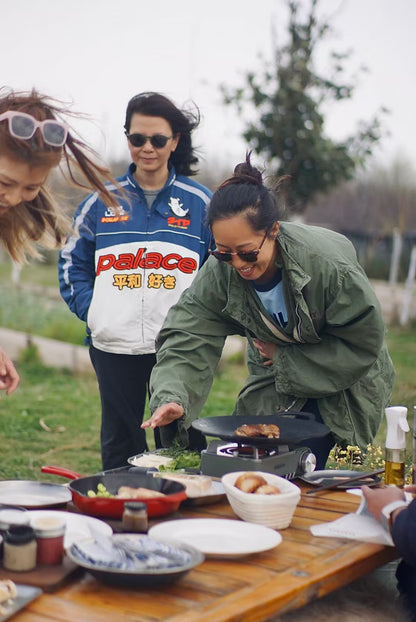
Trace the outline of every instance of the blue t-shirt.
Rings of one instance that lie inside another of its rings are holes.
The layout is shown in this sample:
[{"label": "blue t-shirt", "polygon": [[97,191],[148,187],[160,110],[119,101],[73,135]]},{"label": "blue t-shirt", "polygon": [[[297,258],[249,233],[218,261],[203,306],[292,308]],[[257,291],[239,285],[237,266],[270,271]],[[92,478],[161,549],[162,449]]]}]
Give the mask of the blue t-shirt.
[{"label": "blue t-shirt", "polygon": [[260,300],[265,308],[274,320],[277,325],[283,328],[287,325],[288,319],[286,306],[284,297],[282,279],[282,273],[279,269],[272,280],[264,284],[258,284],[253,282],[252,284]]}]

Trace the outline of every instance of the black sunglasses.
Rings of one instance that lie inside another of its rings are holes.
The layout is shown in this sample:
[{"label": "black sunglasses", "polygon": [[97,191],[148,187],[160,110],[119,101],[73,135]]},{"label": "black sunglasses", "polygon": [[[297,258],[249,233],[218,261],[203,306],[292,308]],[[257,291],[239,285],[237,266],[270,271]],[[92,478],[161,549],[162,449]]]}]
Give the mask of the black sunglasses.
[{"label": "black sunglasses", "polygon": [[256,262],[261,249],[266,239],[267,235],[267,230],[258,249],[249,251],[229,252],[222,252],[217,250],[213,250],[209,249],[209,253],[214,256],[217,260],[225,262],[231,262],[233,256],[237,255],[241,259],[248,262],[252,263]]},{"label": "black sunglasses", "polygon": [[159,149],[165,147],[168,141],[174,137],[172,136],[165,136],[161,134],[155,134],[151,136],[147,136],[140,133],[136,133],[130,134],[126,131],[125,133],[130,143],[135,147],[143,147],[148,139],[154,148]]}]

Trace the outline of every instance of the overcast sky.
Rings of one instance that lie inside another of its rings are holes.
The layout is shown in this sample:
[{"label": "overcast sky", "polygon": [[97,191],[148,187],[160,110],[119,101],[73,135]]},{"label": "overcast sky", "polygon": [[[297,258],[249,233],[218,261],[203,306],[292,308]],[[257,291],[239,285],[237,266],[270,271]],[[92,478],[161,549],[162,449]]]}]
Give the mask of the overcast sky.
[{"label": "overcast sky", "polygon": [[[223,106],[219,89],[221,83],[242,86],[245,71],[262,68],[259,54],[269,61],[272,57],[272,23],[280,42],[284,37],[287,14],[285,0],[154,0],[147,2],[140,0],[0,0],[1,22],[0,53],[0,85],[27,90],[34,86],[43,92],[73,103],[73,109],[87,113],[92,119],[75,125],[105,159],[128,157],[123,130],[125,108],[130,97],[142,91],[155,90],[165,93],[181,106],[191,98],[198,104],[202,115],[201,126],[195,137],[203,155],[202,165],[233,165],[243,159],[246,147],[240,136],[242,127],[233,108]],[[333,105],[328,113],[326,131],[332,138],[341,138],[353,132],[358,119],[369,119],[382,104],[391,110],[386,122],[391,134],[377,154],[381,162],[390,163],[399,155],[416,163],[414,60],[416,56],[416,0],[321,0],[319,13],[328,16],[335,32],[319,52],[318,62],[325,67],[326,51],[353,49],[354,53],[347,66],[352,74],[360,65],[367,65],[369,72],[362,76],[352,102]],[[309,6],[309,0],[301,0],[304,6]]]}]

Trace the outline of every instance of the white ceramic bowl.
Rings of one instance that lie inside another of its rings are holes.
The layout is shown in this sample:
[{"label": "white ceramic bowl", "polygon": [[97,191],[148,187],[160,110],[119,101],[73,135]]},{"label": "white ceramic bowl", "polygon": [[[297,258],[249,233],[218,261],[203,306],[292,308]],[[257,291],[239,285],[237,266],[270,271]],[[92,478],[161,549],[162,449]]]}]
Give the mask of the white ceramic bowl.
[{"label": "white ceramic bowl", "polygon": [[271,495],[264,495],[244,492],[235,487],[235,482],[240,475],[247,472],[245,471],[226,473],[222,478],[222,482],[230,504],[233,510],[238,517],[246,521],[259,524],[276,529],[284,529],[290,525],[295,510],[300,498],[300,488],[288,480],[276,475],[264,472],[257,471],[251,472],[260,475],[266,480],[268,484],[274,485],[280,489],[281,494]]}]

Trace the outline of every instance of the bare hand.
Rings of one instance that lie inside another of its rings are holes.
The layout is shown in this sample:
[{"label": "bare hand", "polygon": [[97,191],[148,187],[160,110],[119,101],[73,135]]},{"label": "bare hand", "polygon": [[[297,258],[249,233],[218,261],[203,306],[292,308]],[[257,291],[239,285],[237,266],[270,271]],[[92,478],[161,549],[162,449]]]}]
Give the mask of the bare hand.
[{"label": "bare hand", "polygon": [[152,415],[151,418],[142,423],[141,428],[147,428],[151,427],[153,429],[159,426],[163,426],[168,424],[177,419],[182,418],[184,411],[183,407],[176,403],[170,402],[172,403],[165,404],[156,409]]},{"label": "bare hand", "polygon": [[371,488],[367,486],[363,486],[361,488],[363,495],[367,501],[369,512],[379,521],[381,521],[382,512],[382,508],[393,501],[401,500],[405,500],[405,495],[403,490],[395,486],[390,486],[383,488]]},{"label": "bare hand", "polygon": [[276,345],[272,343],[262,341],[258,339],[254,339],[253,342],[254,345],[257,349],[260,355],[267,360],[264,363],[265,366],[269,366],[273,364],[273,359],[276,348]]},{"label": "bare hand", "polygon": [[5,353],[1,347],[0,349],[0,390],[6,390],[7,395],[11,394],[17,387],[19,383],[20,378],[17,372],[13,363]]}]

